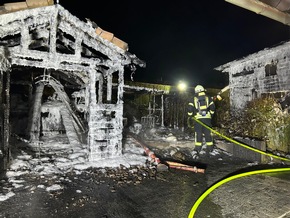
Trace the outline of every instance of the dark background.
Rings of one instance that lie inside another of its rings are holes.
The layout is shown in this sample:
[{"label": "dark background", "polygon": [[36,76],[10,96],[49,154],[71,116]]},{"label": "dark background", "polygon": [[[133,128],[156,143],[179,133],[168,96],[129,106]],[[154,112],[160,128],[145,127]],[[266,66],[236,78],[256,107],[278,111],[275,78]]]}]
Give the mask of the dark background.
[{"label": "dark background", "polygon": [[128,43],[129,47],[129,52],[146,62],[146,68],[138,68],[133,77],[135,81],[166,84],[174,85],[181,80],[186,81],[188,85],[193,86],[199,83],[207,87],[216,88],[221,88],[228,84],[228,75],[215,70],[214,68],[229,62],[243,57],[268,47],[272,47],[289,39],[289,27],[279,22],[234,5],[223,0],[199,0],[157,1],[150,0],[144,1],[128,0],[118,1],[66,0],[58,0],[60,4],[74,15],[84,21],[87,17],[104,30],[111,32],[120,39]]}]

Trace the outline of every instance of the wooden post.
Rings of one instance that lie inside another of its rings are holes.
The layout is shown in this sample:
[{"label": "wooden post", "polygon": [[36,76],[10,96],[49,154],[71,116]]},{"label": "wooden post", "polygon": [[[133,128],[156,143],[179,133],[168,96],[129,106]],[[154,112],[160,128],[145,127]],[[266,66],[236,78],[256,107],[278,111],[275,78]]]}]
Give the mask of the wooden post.
[{"label": "wooden post", "polygon": [[3,115],[4,113],[3,120],[3,131],[2,129],[3,135],[3,166],[4,170],[6,170],[9,164],[11,155],[10,144],[10,127],[9,123],[10,119],[9,114],[10,116],[10,72],[6,72],[3,77],[2,83],[3,81],[3,87],[5,91],[2,95],[3,97],[2,106],[3,104]]},{"label": "wooden post", "polygon": [[164,96],[162,93],[161,98],[161,127],[164,127]]},{"label": "wooden post", "polygon": [[40,132],[41,113],[42,99],[43,92],[44,88],[44,84],[42,83],[41,83],[37,86],[36,90],[33,105],[32,104],[30,115],[31,119],[29,119],[30,125],[28,126],[28,130],[30,137],[30,141],[37,141],[39,140]]},{"label": "wooden post", "polygon": [[4,115],[3,100],[2,95],[3,97],[3,71],[0,71],[0,104],[0,153],[1,151],[0,158],[0,174],[5,170],[4,165],[4,132],[3,123],[4,125]]}]

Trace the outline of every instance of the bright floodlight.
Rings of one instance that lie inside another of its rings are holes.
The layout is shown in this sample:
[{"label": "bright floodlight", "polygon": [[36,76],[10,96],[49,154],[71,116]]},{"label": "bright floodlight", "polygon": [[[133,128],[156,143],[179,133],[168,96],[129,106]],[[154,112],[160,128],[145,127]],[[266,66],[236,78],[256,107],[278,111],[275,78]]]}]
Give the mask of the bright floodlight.
[{"label": "bright floodlight", "polygon": [[183,81],[180,81],[177,86],[178,90],[181,91],[185,91],[187,88],[186,82],[185,84]]}]

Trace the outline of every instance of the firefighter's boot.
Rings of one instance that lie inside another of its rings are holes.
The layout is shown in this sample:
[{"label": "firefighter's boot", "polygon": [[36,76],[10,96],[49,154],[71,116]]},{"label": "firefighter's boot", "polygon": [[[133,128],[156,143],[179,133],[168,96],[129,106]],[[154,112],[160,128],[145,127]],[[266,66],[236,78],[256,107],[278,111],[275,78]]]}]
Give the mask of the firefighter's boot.
[{"label": "firefighter's boot", "polygon": [[200,154],[202,147],[203,146],[195,146],[194,150],[197,154],[198,156]]},{"label": "firefighter's boot", "polygon": [[195,146],[194,150],[191,152],[191,154],[193,158],[194,159],[198,159],[199,158],[199,154],[201,150],[201,146]]},{"label": "firefighter's boot", "polygon": [[207,156],[210,156],[213,152],[213,145],[209,146],[206,147],[206,152]]}]

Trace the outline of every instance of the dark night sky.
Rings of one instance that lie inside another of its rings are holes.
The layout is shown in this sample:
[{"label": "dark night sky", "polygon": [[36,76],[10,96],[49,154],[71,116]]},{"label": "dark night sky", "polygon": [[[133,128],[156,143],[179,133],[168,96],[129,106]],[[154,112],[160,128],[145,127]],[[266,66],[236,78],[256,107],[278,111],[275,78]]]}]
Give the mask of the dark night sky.
[{"label": "dark night sky", "polygon": [[71,0],[67,1],[61,0],[58,2],[73,14],[82,20],[89,18],[104,30],[111,32],[117,37],[128,43],[130,52],[146,62],[146,68],[138,68],[134,76],[134,81],[169,84],[174,85],[180,80],[186,81],[193,86],[199,83],[207,87],[221,88],[228,84],[228,75],[213,69],[218,66],[266,48],[274,46],[289,39],[290,34],[289,27],[283,24],[221,0],[200,0],[156,1],[148,0],[143,2],[134,0],[113,1]]}]

